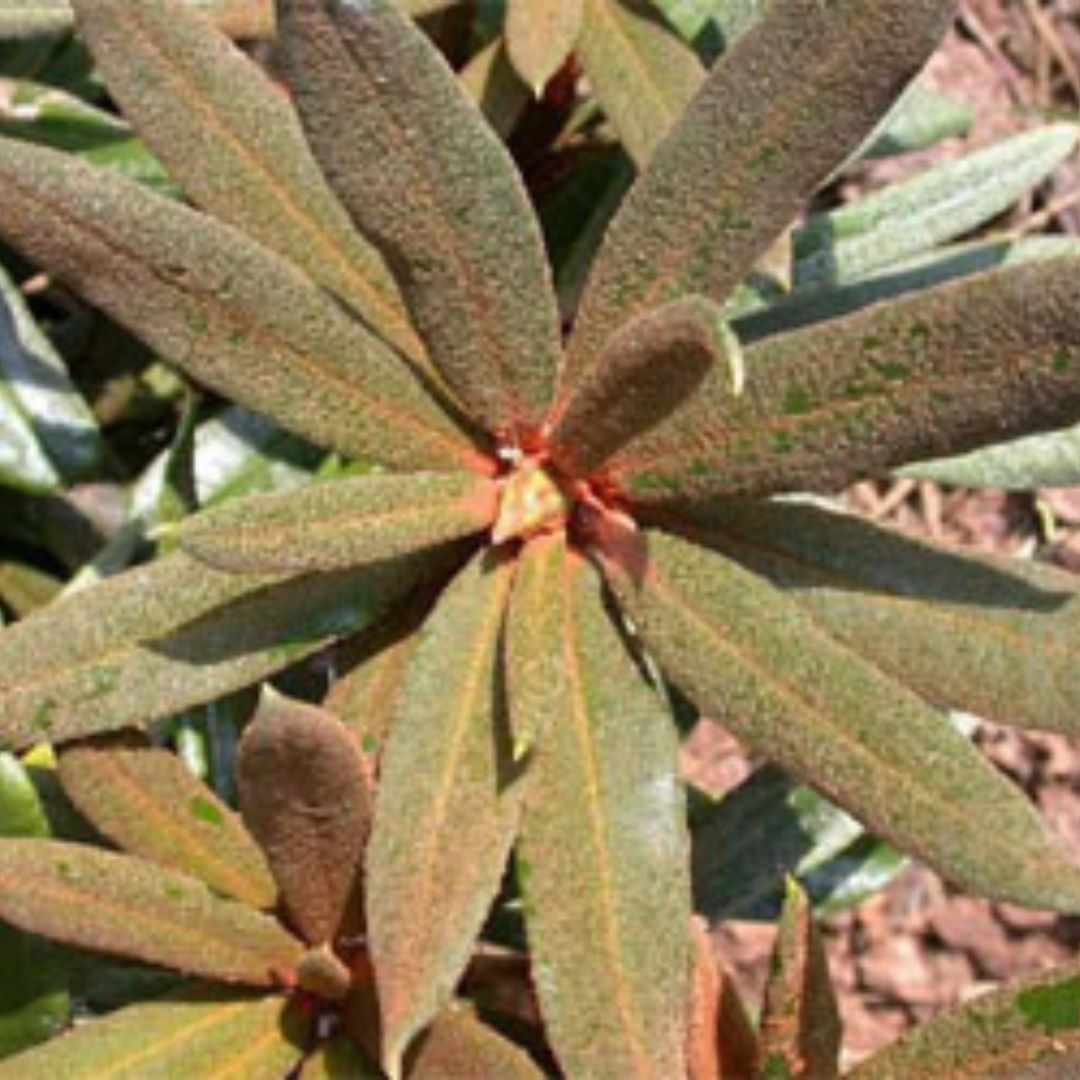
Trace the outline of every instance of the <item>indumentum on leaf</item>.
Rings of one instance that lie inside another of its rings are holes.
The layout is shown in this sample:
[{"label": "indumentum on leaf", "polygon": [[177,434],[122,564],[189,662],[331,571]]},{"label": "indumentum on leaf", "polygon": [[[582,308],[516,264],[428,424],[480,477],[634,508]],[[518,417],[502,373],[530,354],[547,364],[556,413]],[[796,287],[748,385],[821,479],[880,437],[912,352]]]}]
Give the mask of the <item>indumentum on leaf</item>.
[{"label": "indumentum on leaf", "polygon": [[[183,875],[195,873],[222,891],[235,871],[177,841],[183,869],[159,875],[116,855],[46,850],[38,840],[0,844],[5,918],[35,930],[252,985],[308,985],[319,999],[349,996],[337,934],[360,941],[378,996],[381,1066],[398,1076],[417,1037],[467,1055],[465,1037],[438,1029],[513,857],[536,993],[554,1058],[568,1076],[683,1076],[717,986],[691,964],[689,846],[668,685],[761,753],[827,794],[873,830],[971,891],[1035,906],[1080,912],[1080,877],[1025,802],[934,707],[973,706],[996,719],[1076,731],[1080,675],[1071,659],[1080,603],[1074,583],[1048,571],[962,558],[810,505],[775,500],[1074,421],[1080,408],[1080,259],[1071,255],[1003,267],[739,346],[720,307],[814,192],[862,142],[941,37],[953,5],[939,0],[775,0],[716,66],[649,159],[610,226],[565,341],[537,222],[512,161],[425,37],[388,0],[278,0],[278,47],[297,113],[240,52],[177,0],[74,0],[77,21],[117,102],[199,209],[177,204],[76,159],[11,140],[0,144],[0,230],[14,246],[204,384],[330,450],[389,470],[213,507],[180,524],[174,552],[45,608],[0,634],[0,733],[13,749],[147,723],[250,685],[350,634],[354,665],[327,702],[379,763],[360,909],[352,888],[370,811],[341,763],[354,751],[313,743],[273,704],[248,735],[239,775],[246,818],[268,857],[289,931],[252,909],[270,878],[249,868],[243,905],[227,904]],[[821,973],[803,909],[792,899],[759,1050],[781,1067],[835,1053],[832,1033],[800,1031],[799,970]],[[172,884],[191,922],[166,927],[147,893]],[[122,930],[104,928],[86,890],[134,913]],[[238,1039],[256,1016],[200,999]],[[194,968],[179,933],[207,936],[206,966]],[[312,788],[341,795],[311,814],[300,811]],[[161,856],[136,838],[119,840],[147,861]],[[87,791],[117,789],[85,766]]]}]

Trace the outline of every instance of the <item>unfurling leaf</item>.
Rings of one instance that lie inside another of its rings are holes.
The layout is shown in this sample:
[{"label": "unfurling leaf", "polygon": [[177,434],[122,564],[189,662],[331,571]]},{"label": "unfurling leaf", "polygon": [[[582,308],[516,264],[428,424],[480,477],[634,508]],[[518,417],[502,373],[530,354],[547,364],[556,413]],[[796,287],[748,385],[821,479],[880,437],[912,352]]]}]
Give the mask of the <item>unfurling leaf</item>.
[{"label": "unfurling leaf", "polygon": [[204,884],[191,877],[127,856],[62,841],[0,839],[0,917],[23,929],[78,947],[136,959],[221,981],[268,987],[289,982],[303,947],[272,918],[242,904],[214,896]]},{"label": "unfurling leaf", "polygon": [[585,0],[508,0],[506,11],[505,38],[509,57],[519,75],[536,96],[540,96],[551,77],[560,69],[574,47],[581,29]]},{"label": "unfurling leaf", "polygon": [[242,825],[237,815],[191,773],[176,754],[151,746],[143,736],[133,733],[120,733],[69,745],[59,755],[59,775],[65,794],[100,833],[130,854],[197,877],[216,891],[258,908],[270,908],[276,903],[277,889],[261,851]]},{"label": "unfurling leaf", "polygon": [[476,533],[492,525],[498,503],[498,488],[493,481],[466,474],[417,474],[407,475],[377,475],[316,483],[299,489],[229,501],[186,522],[181,531],[181,544],[190,554],[218,568],[236,572],[329,571],[377,562]]},{"label": "unfurling leaf", "polygon": [[553,1049],[566,1074],[669,1078],[683,1075],[685,1011],[689,995],[689,959],[685,929],[690,916],[687,841],[682,793],[675,775],[677,745],[674,726],[655,691],[644,682],[604,605],[597,575],[578,555],[563,561],[563,571],[549,602],[558,606],[557,646],[564,669],[563,715],[538,739],[530,765],[521,830],[519,869],[536,989]]},{"label": "unfurling leaf", "polygon": [[237,761],[237,777],[242,815],[266,853],[291,924],[314,946],[333,941],[339,933],[356,934],[360,923],[360,869],[371,821],[372,783],[354,740],[335,717],[318,708],[266,691],[255,718],[241,740]]}]

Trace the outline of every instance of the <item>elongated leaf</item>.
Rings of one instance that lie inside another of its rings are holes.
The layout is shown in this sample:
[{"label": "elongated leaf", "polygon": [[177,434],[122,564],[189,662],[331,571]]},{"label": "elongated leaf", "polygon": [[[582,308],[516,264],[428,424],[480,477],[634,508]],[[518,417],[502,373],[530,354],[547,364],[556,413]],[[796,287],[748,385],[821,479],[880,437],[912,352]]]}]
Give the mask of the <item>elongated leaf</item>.
[{"label": "elongated leaf", "polygon": [[511,564],[488,555],[477,557],[450,586],[431,616],[410,667],[405,693],[382,763],[374,826],[367,862],[367,907],[370,947],[376,972],[382,1018],[384,1066],[395,1076],[409,1039],[428,1023],[448,999],[463,970],[477,934],[499,885],[517,821],[518,786],[510,773],[506,718],[495,676],[497,647],[511,582]]},{"label": "elongated leaf", "polygon": [[238,572],[331,571],[379,561],[481,531],[494,521],[499,492],[495,482],[466,474],[417,474],[406,476],[390,474],[319,483],[295,490],[230,501],[197,516],[182,526],[181,543],[190,554],[214,566]]},{"label": "elongated leaf", "polygon": [[525,801],[520,842],[521,885],[537,992],[554,1052],[566,1074],[669,1078],[683,1075],[685,1015],[690,992],[686,928],[690,913],[684,806],[676,774],[677,745],[674,726],[657,696],[644,682],[604,607],[595,574],[579,557],[568,562],[550,602],[559,607],[559,652],[565,671],[563,715],[537,744]]},{"label": "elongated leaf", "polygon": [[689,1080],[739,1080],[756,1075],[759,1055],[758,1040],[732,978],[719,964],[704,920],[695,917],[690,923],[693,948],[693,980],[690,1013],[687,1028],[687,1061]]},{"label": "elongated leaf", "polygon": [[[0,38],[20,38],[54,34],[70,28],[73,18],[71,0],[0,0]],[[273,29],[273,0],[186,0],[189,7],[202,10],[212,19],[222,32],[238,37],[258,38],[271,36]]]},{"label": "elongated leaf", "polygon": [[579,45],[580,58],[596,96],[619,135],[627,151],[639,168],[644,166],[661,140],[671,129],[704,80],[705,72],[695,53],[666,24],[654,5],[644,0],[583,0],[584,15]]},{"label": "elongated leaf", "polygon": [[790,881],[774,947],[761,1024],[761,1052],[764,1073],[783,1070],[789,1076],[824,1080],[837,1076],[841,1032],[837,1005],[821,936],[814,922],[812,909],[805,893],[796,883]]},{"label": "elongated leaf", "polygon": [[478,117],[433,46],[386,0],[282,0],[282,46],[309,141],[332,186],[356,222],[386,255],[439,372],[472,416],[492,431],[508,433],[538,423],[550,399],[559,355],[559,323],[538,227],[514,167],[501,143]]},{"label": "elongated leaf", "polygon": [[61,481],[40,443],[27,417],[19,407],[7,385],[0,381],[0,483],[30,494],[43,494],[58,491],[62,486]]},{"label": "elongated leaf", "polygon": [[3,139],[0,150],[0,229],[11,242],[205,384],[269,414],[289,428],[347,455],[362,455],[408,467],[458,468],[473,452],[396,356],[285,261],[210,218],[151,193],[121,177],[45,149]]},{"label": "elongated leaf", "polygon": [[346,1034],[341,1034],[320,1045],[312,1056],[305,1060],[301,1074],[303,1080],[382,1080],[382,1072],[365,1059],[352,1040]]},{"label": "elongated leaf", "polygon": [[687,292],[700,292],[722,302],[825,178],[852,152],[933,49],[948,23],[952,5],[948,0],[858,0],[824,5],[817,0],[777,0],[719,63],[614,220],[585,295],[566,374],[575,379],[617,328],[635,314]]},{"label": "elongated leaf", "polygon": [[562,66],[575,46],[582,24],[585,0],[508,0],[506,10],[505,39],[510,60],[527,87],[538,97],[550,79]]},{"label": "elongated leaf", "polygon": [[550,438],[552,456],[570,475],[587,476],[625,445],[663,421],[696,391],[719,357],[718,329],[723,323],[722,311],[701,297],[687,297],[636,319],[615,335],[563,405],[557,406]]},{"label": "elongated leaf", "polygon": [[813,220],[798,233],[796,241],[796,283],[801,288],[818,284],[850,281],[965,234],[1002,213],[1045,178],[1074,151],[1079,129],[1073,124],[1053,124],[1004,140],[987,148],[936,167]]},{"label": "elongated leaf", "polygon": [[0,1076],[8,1080],[42,1080],[113,1077],[119,1080],[161,1080],[178,1076],[241,1075],[252,1080],[278,1080],[289,1073],[301,1056],[304,1025],[279,996],[258,997],[230,989],[201,985],[143,1004],[133,1005],[88,1024],[46,1046],[0,1064]]},{"label": "elongated leaf", "polygon": [[24,563],[9,561],[0,561],[0,600],[16,617],[22,617],[52,601],[61,589],[61,582],[50,574]]},{"label": "elongated leaf", "polygon": [[312,706],[265,691],[258,713],[241,741],[236,767],[243,818],[266,851],[291,922],[312,945],[330,941],[340,932],[355,933],[359,927],[359,870],[371,822],[371,777],[366,774],[357,745],[336,718]]},{"label": "elongated leaf", "polygon": [[981,1080],[988,1077],[1016,1080],[1073,1076],[1080,1064],[1080,970],[1073,964],[1060,969],[1040,973],[1016,985],[985,994],[918,1027],[907,1035],[866,1060],[848,1074],[856,1080]]},{"label": "elongated leaf", "polygon": [[828,631],[883,670],[937,704],[968,710],[993,721],[1080,734],[1080,674],[1075,663],[1075,644],[1080,628],[1080,595],[1075,578],[1051,568],[961,554],[889,532],[858,519],[809,506],[735,503],[696,515],[707,528],[693,535],[772,580]]},{"label": "elongated leaf", "polygon": [[62,740],[162,718],[251,684],[321,648],[336,637],[356,632],[371,622],[395,596],[454,565],[453,553],[442,550],[358,570],[311,576],[228,575],[178,554],[115,578],[42,611],[0,633],[0,737],[16,748],[44,739]]},{"label": "elongated leaf", "polygon": [[889,157],[927,149],[951,137],[966,137],[973,123],[973,109],[964,101],[939,92],[929,85],[929,80],[920,78],[910,86],[859,152],[860,160]]},{"label": "elongated leaf", "polygon": [[204,884],[187,875],[133,858],[82,845],[50,840],[3,839],[0,844],[0,917],[23,929],[82,948],[111,953],[222,981],[265,987],[287,981],[301,954],[301,945],[270,917],[237,902],[216,898]]},{"label": "elongated leaf", "polygon": [[673,495],[760,494],[798,490],[830,491],[912,459],[963,450],[1018,433],[1049,429],[1074,419],[1080,406],[1080,292],[1076,284],[1080,260],[1066,257],[1008,267],[752,345],[745,352],[747,390],[738,398],[714,376],[676,423],[665,424],[609,463],[611,475],[640,502],[669,501]]},{"label": "elongated leaf", "polygon": [[510,62],[503,39],[497,38],[477,52],[460,72],[458,78],[463,90],[477,103],[488,122],[501,138],[507,139],[529,102],[529,90],[519,77]]},{"label": "elongated leaf", "polygon": [[472,1009],[461,1003],[447,1007],[420,1040],[408,1068],[409,1080],[444,1080],[449,1077],[497,1077],[501,1080],[540,1080],[545,1075],[526,1053],[480,1020]]},{"label": "elongated leaf", "polygon": [[80,28],[113,95],[149,145],[195,202],[290,260],[347,301],[367,323],[411,357],[423,352],[390,276],[378,255],[358,237],[343,209],[328,188],[307,147],[291,105],[253,62],[177,0],[144,0],[136,5],[123,0],[74,0]]},{"label": "elongated leaf", "polygon": [[830,638],[788,597],[719,554],[659,533],[637,536],[628,551],[603,556],[609,577],[657,661],[704,713],[717,717],[755,752],[770,757],[848,809],[875,833],[920,856],[950,879],[973,891],[1034,906],[1074,912],[1080,905],[1080,874],[1046,832],[1028,802],[983,760],[967,740],[919,700]]},{"label": "elongated leaf", "polygon": [[123,733],[71,745],[59,756],[59,775],[66,795],[94,827],[128,853],[196,877],[218,892],[259,908],[273,908],[278,893],[263,855],[238,818],[211,790],[198,781],[175,754],[153,747],[139,735]]}]

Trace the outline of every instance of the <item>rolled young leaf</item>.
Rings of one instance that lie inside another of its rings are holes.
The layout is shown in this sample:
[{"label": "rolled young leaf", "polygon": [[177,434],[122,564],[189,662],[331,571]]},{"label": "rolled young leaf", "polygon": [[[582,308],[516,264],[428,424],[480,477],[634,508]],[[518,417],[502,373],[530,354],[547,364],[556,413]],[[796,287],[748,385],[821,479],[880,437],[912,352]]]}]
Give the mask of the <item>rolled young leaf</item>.
[{"label": "rolled young leaf", "polygon": [[218,568],[237,572],[328,571],[373,563],[482,531],[494,521],[499,491],[494,481],[467,474],[419,474],[366,476],[312,484],[299,489],[229,501],[188,520],[180,529],[181,546],[193,556]]},{"label": "rolled young leaf", "polygon": [[371,823],[372,783],[355,742],[336,718],[317,708],[265,690],[256,717],[241,739],[237,760],[237,779],[243,819],[258,839],[269,860],[291,923],[313,946],[332,941],[339,932],[355,934],[359,928],[361,862]]},{"label": "rolled young leaf", "polygon": [[428,621],[409,669],[405,691],[383,758],[366,877],[369,942],[376,973],[382,1019],[384,1067],[394,1076],[410,1039],[435,1016],[448,999],[464,969],[479,930],[498,889],[517,822],[519,786],[511,766],[504,706],[495,675],[498,645],[512,577],[512,564],[491,552],[474,559],[444,593]]},{"label": "rolled young leaf", "polygon": [[719,327],[724,324],[721,310],[700,297],[687,297],[639,317],[614,336],[564,404],[557,405],[550,440],[552,458],[570,475],[587,476],[625,445],[663,421],[697,390],[709,371],[720,358]]},{"label": "rolled young leaf", "polygon": [[0,841],[0,918],[24,929],[81,948],[123,956],[226,982],[266,987],[287,983],[302,953],[302,945],[270,917],[237,902],[218,898],[200,881],[179,872],[86,845],[47,840],[4,839]]},{"label": "rolled young leaf", "polygon": [[190,874],[218,892],[258,908],[273,908],[278,893],[264,856],[235,813],[191,773],[176,754],[154,747],[141,735],[125,732],[69,745],[59,756],[59,777],[65,794],[95,828],[129,854]]},{"label": "rolled young leaf", "polygon": [[738,398],[714,375],[676,423],[665,424],[612,459],[607,470],[637,503],[665,502],[677,497],[700,499],[718,495],[756,495],[804,490],[831,491],[913,459],[960,451],[1015,434],[1050,429],[1075,419],[1080,407],[1080,259],[1068,256],[1014,265],[865,309],[852,315],[763,340],[745,349],[746,387]]},{"label": "rolled young leaf", "polygon": [[199,380],[323,446],[407,468],[451,469],[481,465],[470,444],[391,351],[289,263],[228,227],[112,173],[66,155],[13,140],[0,140],[0,231],[14,245]]},{"label": "rolled young leaf", "polygon": [[690,963],[686,927],[691,914],[684,798],[677,777],[677,742],[674,724],[655,691],[645,683],[604,606],[597,574],[580,556],[570,556],[548,601],[559,610],[557,649],[566,675],[549,690],[560,695],[563,714],[536,743],[525,797],[519,845],[519,868],[527,931],[541,1009],[555,1055],[567,1076],[682,1077]]},{"label": "rolled young leaf", "polygon": [[846,0],[825,4],[817,0],[776,0],[721,60],[661,146],[610,227],[588,285],[572,343],[564,380],[574,381],[618,327],[634,315],[687,292],[697,292],[723,302],[815,190],[861,142],[939,41],[951,18],[952,0]]},{"label": "rolled young leaf", "polygon": [[389,0],[279,0],[282,50],[310,144],[332,186],[356,223],[386,256],[439,372],[471,416],[490,430],[508,435],[537,424],[550,399],[560,353],[558,313],[537,223],[511,158],[462,92],[441,56]]},{"label": "rolled young leaf", "polygon": [[625,537],[609,530],[597,550],[609,579],[649,649],[668,675],[703,712],[718,718],[754,752],[765,754],[849,810],[876,834],[921,857],[951,881],[982,895],[1067,912],[1080,910],[1080,872],[1047,833],[1028,801],[995,771],[964,738],[920,700],[835,641],[772,585],[715,552],[654,531]]},{"label": "rolled young leaf", "polygon": [[505,40],[510,60],[523,81],[537,97],[541,95],[550,78],[560,69],[573,49],[582,25],[584,0],[509,0],[506,7]]},{"label": "rolled young leaf", "polygon": [[303,268],[310,276],[342,297],[368,324],[407,355],[417,357],[423,352],[389,273],[375,251],[360,238],[312,159],[292,106],[258,66],[180,0],[75,0],[79,28],[110,91],[143,139],[195,203]]}]

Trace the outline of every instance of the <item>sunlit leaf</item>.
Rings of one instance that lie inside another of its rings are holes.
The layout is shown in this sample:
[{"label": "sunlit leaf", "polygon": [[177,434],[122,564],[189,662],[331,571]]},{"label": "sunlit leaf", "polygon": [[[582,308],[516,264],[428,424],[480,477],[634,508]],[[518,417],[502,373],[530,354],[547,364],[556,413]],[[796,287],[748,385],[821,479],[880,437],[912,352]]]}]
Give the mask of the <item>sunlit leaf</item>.
[{"label": "sunlit leaf", "polygon": [[952,13],[948,0],[857,0],[839,5],[810,0],[776,0],[720,61],[613,221],[586,292],[572,342],[567,378],[576,378],[617,328],[634,315],[687,292],[700,292],[722,302],[825,178],[853,151],[888,107],[905,80],[916,72],[943,34]]},{"label": "sunlit leaf", "polygon": [[892,156],[927,149],[950,137],[963,137],[968,134],[973,122],[973,110],[967,102],[935,90],[928,84],[929,80],[920,78],[909,87],[858,154],[861,160]]},{"label": "sunlit leaf", "polygon": [[767,582],[713,551],[655,532],[620,541],[617,536],[605,537],[602,555],[608,576],[650,649],[671,679],[707,714],[718,718],[754,752],[767,755],[845,807],[875,833],[917,854],[958,885],[984,895],[1067,912],[1080,908],[1080,873],[1046,832],[1028,801],[983,760],[966,739],[914,696],[828,636],[791,600]]},{"label": "sunlit leaf", "polygon": [[505,41],[510,60],[526,86],[538,97],[550,79],[562,66],[573,49],[582,26],[583,12],[587,0],[506,0]]},{"label": "sunlit leaf", "polygon": [[16,616],[21,617],[53,601],[63,584],[50,574],[28,564],[11,561],[0,561],[0,601]]},{"label": "sunlit leaf", "polygon": [[309,140],[332,186],[359,226],[386,253],[437,369],[473,417],[495,432],[538,423],[549,401],[559,356],[558,317],[538,227],[513,163],[493,132],[482,121],[431,44],[386,0],[368,0],[360,6],[333,0],[282,0],[282,46]]},{"label": "sunlit leaf", "polygon": [[193,556],[216,567],[237,572],[328,571],[373,563],[479,532],[493,523],[499,492],[495,482],[466,474],[419,473],[410,475],[376,475],[313,484],[300,489],[226,502],[187,521],[181,529],[181,545]]},{"label": "sunlit leaf", "polygon": [[265,859],[235,813],[192,775],[176,755],[152,746],[138,734],[122,733],[70,745],[59,756],[59,776],[65,792],[85,818],[104,836],[129,853],[198,878],[218,892],[259,908],[272,908],[278,894]]},{"label": "sunlit leaf", "polygon": [[444,1010],[418,1042],[415,1054],[410,1058],[407,1074],[410,1080],[445,1080],[449,1077],[488,1077],[500,1080],[540,1080],[545,1074],[525,1052],[479,1019],[474,1011],[464,1004],[454,1004]]},{"label": "sunlit leaf", "polygon": [[405,691],[384,755],[366,871],[369,940],[376,971],[383,1024],[384,1066],[394,1073],[408,1043],[450,997],[500,883],[517,820],[518,787],[511,770],[504,702],[495,678],[497,648],[512,577],[512,564],[489,555],[476,558],[449,587],[430,617],[410,666]]},{"label": "sunlit leaf", "polygon": [[265,987],[288,981],[302,952],[301,944],[270,917],[237,902],[216,897],[202,882],[179,872],[85,845],[50,840],[4,839],[0,841],[0,917],[18,927],[77,947],[115,954],[223,981]]},{"label": "sunlit leaf", "polygon": [[672,1077],[682,1075],[689,964],[686,930],[690,908],[683,798],[676,776],[677,743],[674,726],[655,691],[645,684],[603,604],[596,574],[577,556],[566,563],[549,601],[559,607],[559,655],[566,671],[563,716],[537,741],[530,766],[521,830],[519,872],[536,989],[554,1052],[566,1074]]}]

